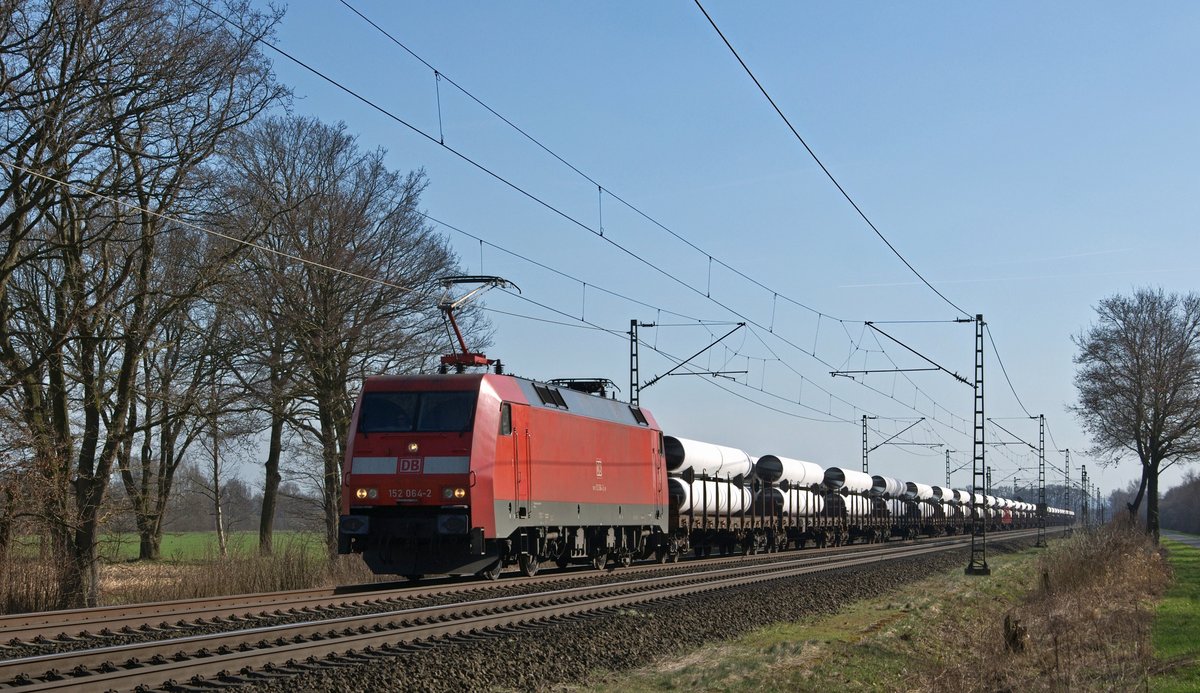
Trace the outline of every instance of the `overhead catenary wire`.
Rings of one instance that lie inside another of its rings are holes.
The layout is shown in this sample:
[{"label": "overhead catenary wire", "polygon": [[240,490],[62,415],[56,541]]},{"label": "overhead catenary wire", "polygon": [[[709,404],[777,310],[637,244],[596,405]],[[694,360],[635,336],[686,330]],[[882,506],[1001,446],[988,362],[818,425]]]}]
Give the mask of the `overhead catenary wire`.
[{"label": "overhead catenary wire", "polygon": [[965,316],[970,317],[968,313],[953,302],[927,280],[899,251],[882,233],[845,189],[796,129],[734,47],[699,1],[693,1],[754,83],[795,137],[801,144],[820,169],[868,226],[898,259],[925,285],[946,303]]},{"label": "overhead catenary wire", "polygon": [[[448,76],[346,0],[338,0],[348,9],[436,75],[458,89],[466,96],[551,156],[596,187],[600,193],[607,193],[616,200],[687,245],[708,259],[710,264],[714,261],[743,278],[761,288],[772,293],[773,304],[779,298],[812,312],[820,318],[824,317],[844,323],[845,321],[801,303],[769,287],[711,254],[617,195],[611,190],[573,164]],[[773,307],[772,324],[765,329],[774,334],[774,311]],[[937,401],[923,393],[937,407]],[[711,299],[711,292],[707,290],[703,294]],[[815,356],[815,348],[810,352],[805,352]],[[892,321],[897,322],[926,322],[922,321]],[[740,317],[746,317],[734,311]]]},{"label": "overhead catenary wire", "polygon": [[[8,164],[12,167],[88,194],[97,196],[117,204],[166,219],[185,227],[232,241],[324,270],[343,274],[360,280],[367,281],[409,292],[430,293],[377,278],[356,273],[340,268],[313,261],[302,257],[250,242],[207,228],[167,214],[146,209],[93,191],[87,190],[78,185],[58,180],[15,164]],[[786,415],[813,421],[846,423],[854,425],[858,422],[839,418],[821,419],[802,416],[767,405],[734,392],[718,383],[713,383],[723,390],[749,402]],[[564,322],[550,321],[532,316],[485,308],[484,310],[532,320],[536,320],[574,327],[586,327],[624,338],[624,332],[594,325],[576,325]],[[785,401],[789,400],[759,388],[760,392]],[[653,349],[669,358],[675,358],[663,351]],[[840,400],[856,409],[860,408],[845,400]],[[821,411],[811,407],[805,407],[817,412]],[[613,292],[620,298],[629,298]],[[761,337],[756,332],[756,336],[761,341]],[[655,307],[648,304],[642,304],[648,307]]]},{"label": "overhead catenary wire", "polygon": [[754,285],[773,294],[773,298],[782,299],[817,316],[836,320],[840,319],[786,295],[764,284],[754,277],[724,261],[628,201],[556,152],[444,73],[346,0],[339,0],[340,3],[436,75],[438,79],[444,80],[547,154],[596,187],[600,194],[606,194],[651,224],[659,228],[707,259],[710,264],[714,262]]},{"label": "overhead catenary wire", "polygon": [[[315,261],[214,230],[160,211],[152,210],[87,188],[78,184],[65,181],[5,160],[0,160],[0,164],[22,172],[68,188],[76,192],[98,198],[133,211],[144,213],[159,219],[177,224],[182,227],[237,243],[246,247],[281,257],[322,270],[340,274],[359,280],[411,293],[433,294],[429,291],[422,291],[384,280]],[[523,296],[505,291],[506,293],[585,324],[578,325],[484,307],[483,310],[531,320],[573,327],[582,327],[607,333],[625,339],[625,332],[599,326]],[[717,384],[720,388],[742,399],[791,417],[820,422],[832,422],[838,420],[807,417],[757,402]],[[648,348],[669,358],[677,359],[666,352],[646,344]]]},{"label": "overhead catenary wire", "polygon": [[286,259],[331,272],[405,292],[421,295],[432,295],[433,291],[417,289],[312,260],[293,253],[286,252],[211,229],[167,213],[151,209],[107,195],[78,184],[57,178],[0,158],[0,165],[34,176],[67,188],[79,193],[100,199],[133,211],[149,215],[157,219],[171,222],[185,228],[216,237]]},{"label": "overhead catenary wire", "polygon": [[[708,291],[704,291],[682,280],[662,268],[647,261],[636,253],[613,241],[602,233],[555,207],[547,201],[510,181],[496,172],[472,159],[456,149],[446,145],[437,138],[406,121],[293,56],[267,40],[259,38],[259,42],[309,72],[324,80],[347,94],[429,140],[437,143],[465,162],[582,229],[605,240],[622,252],[698,295],[703,295],[717,305],[735,315],[745,318],[743,314],[719,300],[712,298]],[[815,347],[811,350],[802,347],[792,340],[781,337],[773,332],[773,327],[764,327],[756,321],[747,320],[771,333],[784,343],[828,366],[825,360],[817,356]],[[840,319],[811,308],[774,291],[773,298],[782,298],[816,314],[818,318],[825,317],[845,323]],[[911,408],[912,406],[877,388],[861,383],[857,383],[867,389]],[[203,5],[197,0],[192,1],[236,28],[241,29],[238,25],[227,17]],[[713,256],[697,248],[711,261]],[[927,398],[937,407],[937,402],[926,394]],[[722,263],[717,259],[719,263],[736,272],[733,268]],[[759,286],[770,291],[768,287],[755,282]]]},{"label": "overhead catenary wire", "polygon": [[[510,127],[536,146],[586,180],[589,184],[594,185],[601,194],[606,192],[613,198],[650,222],[668,233],[708,259],[710,264],[715,261],[722,266],[746,280],[763,289],[772,293],[772,324],[765,329],[770,333],[774,334],[774,304],[779,298],[818,315],[818,322],[822,317],[836,320],[844,325],[844,320],[810,307],[763,284],[753,277],[733,267],[692,242],[652,217],[639,208],[625,200],[610,189],[559,154],[507,117],[497,111],[470,91],[458,83],[423,57],[414,51],[375,21],[366,15],[346,0],[339,0],[345,7],[393,43],[435,74],[439,80],[444,80],[459,90],[474,102]],[[953,417],[952,412],[938,404],[936,400],[923,391],[922,394],[929,399],[935,408],[941,408]],[[889,321],[895,323],[940,322],[943,321]],[[799,349],[802,353],[806,353],[815,357],[816,347],[811,351]],[[707,290],[702,293],[711,300],[711,292]],[[746,317],[736,311],[731,312],[746,320]],[[906,377],[912,386],[918,389],[916,384]],[[952,303],[950,304],[961,312],[967,314]],[[791,346],[798,348],[796,344],[785,341]],[[689,285],[696,293],[700,293],[698,289]],[[826,170],[827,175],[833,180],[832,175]],[[853,200],[847,195],[847,199],[853,204]],[[825,168],[817,158],[817,163]],[[719,32],[714,22],[714,28]],[[603,236],[602,229],[599,234]],[[872,223],[867,219],[867,224]],[[718,302],[723,307],[729,308]],[[822,362],[825,366],[829,364]],[[837,184],[836,180],[832,181]],[[886,238],[882,239],[887,242]]]},{"label": "overhead catenary wire", "polygon": [[[718,306],[749,323],[769,331],[766,327],[704,291],[675,276],[661,267],[651,262],[588,225],[480,163],[409,122],[277,46],[265,38],[257,37],[256,41],[363,104],[405,127],[429,141],[436,144],[485,174],[556,214],[573,225],[605,241],[625,254],[699,296],[703,296]],[[246,33],[244,29],[229,17],[205,5],[199,0],[191,0],[195,4],[199,5],[232,27]],[[773,333],[779,339],[798,351],[812,357],[827,367],[831,364],[795,342]],[[813,311],[821,316],[841,321],[841,319],[818,311]],[[883,392],[867,386],[867,388],[885,396]]]},{"label": "overhead catenary wire", "polygon": [[1012,393],[1018,404],[1027,416],[1032,416],[1017,393],[1004,364],[994,340],[990,327],[985,322],[985,329],[992,347],[992,352],[1001,368],[1001,371]]}]

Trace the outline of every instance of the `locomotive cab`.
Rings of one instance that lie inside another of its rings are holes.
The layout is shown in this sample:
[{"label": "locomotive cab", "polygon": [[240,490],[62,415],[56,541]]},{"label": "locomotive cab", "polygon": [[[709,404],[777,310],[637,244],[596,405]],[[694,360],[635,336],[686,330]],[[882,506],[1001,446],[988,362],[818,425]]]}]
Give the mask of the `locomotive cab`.
[{"label": "locomotive cab", "polygon": [[[362,553],[373,571],[412,575],[459,567],[472,555],[485,562],[482,530],[473,527],[470,512],[472,489],[476,482],[470,464],[479,413],[480,377],[421,378],[402,384],[388,378],[368,380],[356,407],[343,472],[342,509],[339,538],[340,553]],[[395,562],[390,559],[414,553],[426,556],[422,564]],[[443,565],[429,559],[440,556],[450,560]]]}]

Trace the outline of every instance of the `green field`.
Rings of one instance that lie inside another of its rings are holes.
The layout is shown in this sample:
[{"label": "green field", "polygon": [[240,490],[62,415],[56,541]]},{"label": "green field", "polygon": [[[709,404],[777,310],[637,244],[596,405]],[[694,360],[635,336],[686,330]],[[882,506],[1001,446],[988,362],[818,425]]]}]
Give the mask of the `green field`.
[{"label": "green field", "polygon": [[1175,579],[1157,609],[1153,637],[1154,654],[1168,671],[1151,678],[1150,691],[1200,691],[1200,578],[1200,550],[1169,539],[1163,539],[1162,544],[1170,551],[1169,560]]},{"label": "green field", "polygon": [[[167,532],[162,537],[160,558],[167,562],[189,563],[209,560],[219,555],[217,538],[214,532]],[[137,559],[139,552],[139,536],[135,533],[107,533],[100,538],[99,553],[102,560],[110,563],[125,562]],[[274,546],[277,550],[293,544],[301,544],[316,557],[324,555],[324,539],[322,534],[314,532],[275,532],[274,537]],[[227,543],[230,554],[240,555],[257,553],[258,532],[232,532],[227,535]],[[32,558],[38,555],[39,537],[21,537],[16,540],[18,555]]]},{"label": "green field", "polygon": [[[161,555],[162,560],[186,563],[214,558],[219,554],[217,538],[215,532],[168,532],[162,536]],[[134,533],[123,534],[109,534],[102,537],[100,553],[104,560],[115,562],[134,560],[139,556],[139,536]],[[278,549],[292,542],[302,543],[317,556],[324,555],[323,536],[317,533],[305,532],[275,532],[273,545]],[[258,552],[258,532],[232,532],[227,535],[227,544],[230,553],[242,554]]]}]

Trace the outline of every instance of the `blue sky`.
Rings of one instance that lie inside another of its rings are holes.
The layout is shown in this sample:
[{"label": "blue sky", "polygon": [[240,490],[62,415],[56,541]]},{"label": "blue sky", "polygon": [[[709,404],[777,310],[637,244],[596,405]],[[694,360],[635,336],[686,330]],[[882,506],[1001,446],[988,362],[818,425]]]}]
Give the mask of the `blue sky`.
[{"label": "blue sky", "polygon": [[[730,329],[695,321],[756,321],[695,362],[703,369],[749,371],[733,381],[702,376],[666,377],[641,395],[668,433],[855,469],[861,464],[861,415],[871,413],[871,445],[926,417],[901,439],[944,447],[883,446],[871,454],[871,471],[931,483],[944,481],[944,448],[951,447],[954,467],[969,461],[972,390],[940,372],[831,378],[829,370],[925,367],[902,348],[863,328],[863,321],[949,320],[960,315],[915,278],[871,231],[778,118],[692,2],[424,3],[354,0],[350,3],[451,79],[537,139],[611,194],[554,159],[417,61],[337,1],[292,3],[278,33],[277,45],[559,210],[548,209],[282,58],[276,58],[278,78],[296,88],[293,112],[346,123],[365,147],[384,146],[395,169],[424,168],[429,178],[424,211],[491,244],[446,229],[469,272],[500,275],[521,286],[523,299],[491,291],[488,308],[569,324],[559,325],[494,312],[495,343],[488,353],[529,378],[607,376],[628,393],[628,340],[584,325],[625,331],[630,320],[691,325],[641,330],[643,381],[675,365],[650,347],[682,358]],[[1105,470],[1081,454],[1090,444],[1066,408],[1074,399],[1071,337],[1091,322],[1099,299],[1145,285],[1183,292],[1196,289],[1199,52],[1194,48],[1200,4],[1181,2],[838,3],[710,2],[705,7],[817,155],[887,238],[950,302],[985,317],[1023,408],[1012,394],[989,342],[986,369],[987,416],[1036,445],[1037,426],[1024,412],[1047,414],[1050,447],[1070,448],[1105,491],[1136,476],[1136,464]],[[969,324],[890,324],[882,329],[952,371],[972,376],[975,333]],[[1036,479],[1036,456],[1012,444],[988,449],[995,479]],[[492,247],[511,250],[575,277],[560,277]],[[757,280],[764,289],[722,268],[722,262]],[[1179,482],[1179,466],[1166,474],[1166,486]],[[699,252],[662,230],[658,223],[704,251]],[[969,473],[957,472],[953,485],[969,485]],[[1014,439],[990,426],[990,440]]]}]

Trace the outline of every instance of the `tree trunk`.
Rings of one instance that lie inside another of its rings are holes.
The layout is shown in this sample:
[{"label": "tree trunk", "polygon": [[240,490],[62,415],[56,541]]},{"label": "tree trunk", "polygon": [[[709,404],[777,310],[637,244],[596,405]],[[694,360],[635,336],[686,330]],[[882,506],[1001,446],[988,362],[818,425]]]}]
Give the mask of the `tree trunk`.
[{"label": "tree trunk", "polygon": [[78,511],[77,523],[69,549],[67,568],[64,577],[64,593],[74,606],[98,607],[99,588],[97,547],[99,522],[99,502],[95,499],[104,497],[104,480],[81,478],[75,482]]},{"label": "tree trunk", "polygon": [[7,561],[8,555],[8,551],[11,541],[11,534],[14,512],[14,495],[11,488],[5,488],[4,493],[5,500],[3,512],[0,515],[0,561]]},{"label": "tree trunk", "polygon": [[220,463],[219,447],[220,440],[215,408],[217,389],[214,384],[213,392],[214,412],[211,419],[212,452],[212,471],[215,529],[217,534],[219,553],[222,559],[227,557],[227,540],[223,520],[223,514],[221,498]]},{"label": "tree trunk", "polygon": [[158,560],[161,555],[161,538],[162,534],[161,515],[157,517],[147,515],[138,517],[137,522],[139,537],[139,560]]},{"label": "tree trunk", "polygon": [[1132,521],[1136,523],[1138,518],[1138,512],[1147,487],[1148,471],[1147,465],[1143,464],[1142,469],[1142,475],[1138,491],[1132,503],[1127,503],[1127,507]]},{"label": "tree trunk", "polygon": [[323,492],[325,515],[327,550],[330,560],[336,560],[338,553],[338,532],[340,489],[340,471],[341,459],[336,443],[330,440],[331,435],[325,435],[325,440],[323,446],[324,470],[324,487]]},{"label": "tree trunk", "polygon": [[1159,464],[1156,460],[1147,470],[1147,530],[1156,546],[1159,542],[1159,509],[1158,478]]},{"label": "tree trunk", "polygon": [[275,413],[272,418],[268,454],[265,465],[265,479],[260,520],[259,538],[260,542],[259,551],[261,556],[270,556],[273,551],[273,531],[277,505],[278,489],[281,482],[280,463],[284,422],[283,416]]},{"label": "tree trunk", "polygon": [[342,459],[342,450],[339,444],[339,431],[344,430],[338,421],[337,400],[339,396],[344,397],[344,393],[337,391],[336,386],[330,386],[319,393],[317,398],[319,419],[321,424],[320,442],[322,447],[323,471],[323,485],[322,494],[325,522],[327,553],[331,561],[336,560],[338,553],[338,533],[339,505],[341,490],[340,470]]}]

